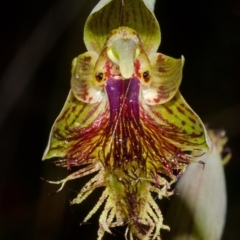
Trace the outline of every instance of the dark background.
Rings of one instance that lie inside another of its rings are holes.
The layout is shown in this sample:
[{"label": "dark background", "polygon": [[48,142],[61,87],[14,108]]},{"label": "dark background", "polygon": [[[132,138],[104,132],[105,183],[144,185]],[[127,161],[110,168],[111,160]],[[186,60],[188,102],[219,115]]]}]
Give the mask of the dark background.
[{"label": "dark background", "polygon": [[[85,225],[80,227],[80,223],[96,201],[98,193],[92,196],[82,204],[78,206],[69,206],[69,202],[76,194],[82,185],[81,180],[70,183],[60,192],[49,197],[47,193],[54,193],[58,187],[42,181],[40,177],[55,180],[65,177],[68,172],[64,169],[59,169],[49,162],[42,162],[41,158],[46,145],[51,126],[63,106],[69,90],[71,62],[74,57],[86,51],[82,38],[84,22],[97,1],[90,0],[24,1],[7,1],[1,6],[0,15],[1,32],[0,43],[0,164],[0,239],[21,239],[46,240],[71,239],[75,237],[79,239],[96,239],[96,233],[98,226],[98,214]],[[178,58],[183,54],[186,59],[183,82],[180,89],[184,97],[191,106],[211,128],[225,129],[229,138],[228,146],[233,151],[233,157],[225,168],[228,199],[228,205],[225,230],[222,240],[236,240],[240,239],[240,132],[240,96],[239,91],[240,69],[240,0],[234,0],[182,1],[175,1],[157,0],[156,15],[161,27],[162,41],[159,51],[165,54]],[[118,230],[114,230],[115,234],[121,235]],[[107,236],[106,239],[115,239]]]}]

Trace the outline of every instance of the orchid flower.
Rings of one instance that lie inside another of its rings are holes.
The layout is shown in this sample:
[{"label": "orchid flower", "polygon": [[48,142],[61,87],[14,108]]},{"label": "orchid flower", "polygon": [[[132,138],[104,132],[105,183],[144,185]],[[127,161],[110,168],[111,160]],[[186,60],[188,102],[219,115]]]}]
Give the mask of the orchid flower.
[{"label": "orchid flower", "polygon": [[173,195],[172,185],[184,172],[188,164],[195,159],[191,152],[196,151],[203,153],[212,147],[203,124],[199,118],[186,102],[179,91],[181,81],[184,58],[175,59],[156,52],[159,46],[161,38],[159,25],[153,13],[152,1],[142,0],[102,0],[96,6],[91,13],[86,22],[84,30],[84,40],[87,51],[73,60],[72,67],[71,89],[63,109],[53,125],[43,159],[57,158],[56,164],[70,169],[77,166],[79,169],[62,180],[50,183],[62,184],[61,189],[67,181],[95,173],[92,179],[86,183],[72,203],[82,203],[96,188],[104,187],[103,193],[96,204],[83,221],[88,221],[101,205],[105,205],[99,219],[98,240],[102,239],[105,232],[112,233],[111,228],[126,225],[126,239],[160,239],[160,229],[170,229],[164,224],[161,212],[152,195],[156,193],[159,199]]}]

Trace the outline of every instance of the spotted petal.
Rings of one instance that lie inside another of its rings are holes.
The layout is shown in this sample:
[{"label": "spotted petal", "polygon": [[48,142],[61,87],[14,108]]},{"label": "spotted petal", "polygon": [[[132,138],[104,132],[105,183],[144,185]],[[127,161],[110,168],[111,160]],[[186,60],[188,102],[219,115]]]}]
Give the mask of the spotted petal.
[{"label": "spotted petal", "polygon": [[184,58],[179,59],[175,59],[164,55],[159,53],[151,54],[149,58],[152,66],[152,82],[150,86],[143,88],[143,97],[146,102],[151,105],[162,104],[168,101],[175,95],[179,88],[182,78],[182,70],[184,62]]},{"label": "spotted petal", "polygon": [[73,61],[71,84],[71,88],[74,95],[78,100],[87,103],[95,103],[100,100],[101,100],[102,96],[102,87],[98,86],[93,76],[93,72],[98,56],[95,52],[87,52],[85,53],[80,55],[76,58]]}]

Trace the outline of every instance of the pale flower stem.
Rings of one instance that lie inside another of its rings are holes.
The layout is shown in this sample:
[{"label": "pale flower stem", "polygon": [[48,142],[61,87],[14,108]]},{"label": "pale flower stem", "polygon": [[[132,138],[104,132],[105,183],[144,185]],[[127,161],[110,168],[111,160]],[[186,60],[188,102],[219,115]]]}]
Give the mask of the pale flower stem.
[{"label": "pale flower stem", "polygon": [[225,133],[224,135],[215,134],[213,131],[209,130],[208,133],[213,143],[213,149],[211,153],[207,153],[200,159],[205,162],[204,170],[201,165],[196,163],[191,163],[184,174],[180,179],[176,186],[179,195],[174,197],[171,201],[166,219],[166,221],[171,227],[170,238],[168,235],[168,239],[175,240],[186,240],[191,239],[198,240],[202,239],[205,240],[220,240],[225,222],[226,208],[226,190],[223,163],[231,157],[230,152],[222,163],[221,152],[226,141]]}]

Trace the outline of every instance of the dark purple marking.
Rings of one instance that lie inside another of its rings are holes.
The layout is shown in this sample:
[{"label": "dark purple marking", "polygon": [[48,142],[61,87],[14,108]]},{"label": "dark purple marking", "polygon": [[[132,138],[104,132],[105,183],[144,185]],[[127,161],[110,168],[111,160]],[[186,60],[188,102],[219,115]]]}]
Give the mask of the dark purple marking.
[{"label": "dark purple marking", "polygon": [[127,80],[114,79],[110,78],[106,83],[105,88],[108,96],[110,109],[110,123],[112,123],[119,115],[120,113],[125,120],[132,120],[134,119],[138,124],[139,122],[139,100],[140,82],[138,78],[127,79]]}]

